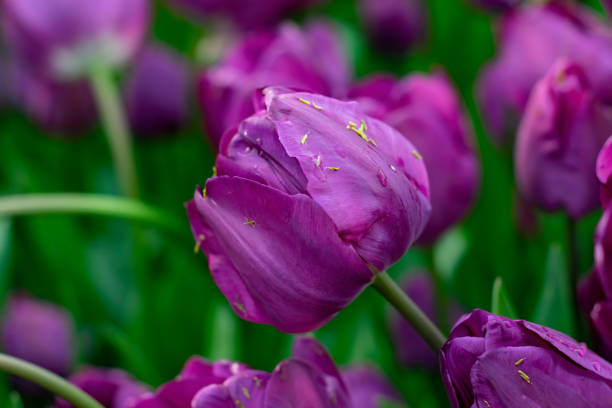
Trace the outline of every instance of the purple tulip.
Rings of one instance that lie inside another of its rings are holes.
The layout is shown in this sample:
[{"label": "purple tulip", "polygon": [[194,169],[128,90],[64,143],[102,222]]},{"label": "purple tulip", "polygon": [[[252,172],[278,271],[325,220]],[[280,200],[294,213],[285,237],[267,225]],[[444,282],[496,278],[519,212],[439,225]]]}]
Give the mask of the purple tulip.
[{"label": "purple tulip", "polygon": [[85,80],[66,82],[59,82],[25,70],[16,68],[12,77],[14,81],[14,95],[15,103],[19,106],[39,125],[52,133],[70,135],[90,129],[96,123],[97,115],[97,107],[89,85]]},{"label": "purple tulip", "polygon": [[429,174],[432,212],[429,222],[419,239],[418,244],[430,245],[446,230],[465,216],[474,201],[478,191],[480,179],[480,169],[473,147],[473,136],[459,98],[445,75],[440,73],[432,75],[413,74],[399,81],[387,76],[375,76],[356,86],[349,92],[349,97],[357,99],[368,114],[386,122],[398,130],[413,143],[423,157]]},{"label": "purple tulip", "polygon": [[243,364],[224,361],[214,363],[210,363],[198,357],[191,358],[177,379],[163,385],[153,394],[143,396],[135,403],[134,408],[233,408],[237,407],[252,408],[302,407],[341,408],[351,407],[348,391],[340,374],[331,357],[317,341],[311,338],[301,337],[294,342],[292,358],[283,361],[270,373],[251,369]]},{"label": "purple tulip", "polygon": [[407,51],[416,43],[422,40],[425,36],[427,17],[425,7],[421,0],[360,0],[359,7],[359,12],[362,23],[371,42],[376,48],[391,53],[403,53]]},{"label": "purple tulip", "polygon": [[81,77],[94,65],[103,63],[111,66],[120,65],[133,55],[141,44],[147,30],[149,13],[149,1],[145,0],[11,0],[3,0],[2,5],[2,19],[7,42],[22,63],[42,72],[52,78]]},{"label": "purple tulip", "polygon": [[63,376],[68,374],[75,359],[75,330],[73,320],[66,310],[47,302],[33,299],[23,294],[13,294],[7,300],[2,321],[2,349],[4,353],[30,362]]},{"label": "purple tulip", "polygon": [[612,199],[612,137],[609,137],[607,141],[597,157],[596,170],[597,177],[602,185],[600,194],[602,202],[605,208]]},{"label": "purple tulip", "polygon": [[612,300],[612,203],[605,210],[597,226],[594,237],[595,245],[594,253],[595,261],[595,271],[602,285],[603,292],[609,300]]},{"label": "purple tulip", "polygon": [[[132,408],[137,400],[139,398],[148,391],[148,388],[123,371],[118,369],[108,369],[89,367],[78,372],[70,377],[70,382],[87,393],[97,401],[105,408]],[[73,408],[73,405],[64,400],[57,398],[55,408]]]},{"label": "purple tulip", "polygon": [[342,378],[351,396],[352,403],[351,408],[376,408],[385,407],[384,403],[391,405],[395,407],[405,406],[405,402],[403,398],[380,372],[376,368],[368,366],[352,366],[342,370]]},{"label": "purple tulip", "polygon": [[190,83],[188,68],[178,55],[160,46],[149,46],[139,54],[127,79],[124,91],[126,107],[131,126],[137,135],[148,136],[157,136],[175,132],[187,121],[189,111],[188,91]]},{"label": "purple tulip", "polygon": [[552,329],[521,320],[512,320],[477,309],[461,318],[452,329],[449,339],[440,350],[441,373],[452,408],[491,407],[578,407],[601,408],[608,407],[612,398],[612,364],[587,349],[586,345]]},{"label": "purple tulip", "polygon": [[501,36],[498,55],[484,70],[479,81],[479,88],[481,107],[495,143],[501,146],[508,143],[525,108],[532,88],[559,57],[569,56],[574,61],[582,66],[595,94],[607,103],[612,102],[612,30],[605,25],[586,8],[577,4],[563,4],[559,2],[552,2],[545,5],[530,5],[506,16],[501,25]]},{"label": "purple tulip", "polygon": [[518,185],[522,195],[530,202],[547,211],[563,210],[573,218],[578,218],[595,209],[599,203],[599,185],[594,171],[597,155],[606,139],[612,132],[612,117],[598,102],[581,67],[564,60],[559,60],[553,65],[548,73],[535,85],[518,133],[515,156],[515,169]]},{"label": "purple tulip", "polygon": [[218,65],[209,69],[202,74],[199,80],[198,95],[204,114],[208,137],[212,144],[217,148],[224,132],[254,113],[252,101],[254,90],[268,86],[281,86],[338,97],[344,97],[351,77],[351,72],[337,37],[332,27],[324,22],[314,22],[301,29],[292,24],[286,24],[273,31],[263,31],[250,34],[232,48]]},{"label": "purple tulip", "polygon": [[507,12],[516,8],[522,4],[524,0],[469,0],[468,2],[472,4],[475,7],[490,11],[499,12]]},{"label": "purple tulip", "polygon": [[258,104],[263,109],[241,123],[237,131],[227,132],[222,141],[216,164],[218,176],[208,180],[204,191],[198,189],[187,207],[193,233],[198,246],[207,254],[213,278],[237,313],[246,320],[273,325],[284,332],[305,332],[320,327],[354,299],[374,278],[366,262],[382,271],[399,259],[419,235],[427,222],[430,210],[427,174],[420,155],[402,135],[384,123],[364,114],[357,103],[340,101],[314,94],[289,92],[276,88],[267,88]]},{"label": "purple tulip", "polygon": [[[437,366],[437,356],[411,325],[394,310],[389,314],[388,325],[399,362],[407,368],[418,367],[433,371]],[[430,273],[426,271],[417,271],[411,273],[403,278],[401,286],[405,292],[430,319],[438,322],[435,287]],[[452,300],[447,306],[446,315],[453,321],[463,314],[462,308]]]}]

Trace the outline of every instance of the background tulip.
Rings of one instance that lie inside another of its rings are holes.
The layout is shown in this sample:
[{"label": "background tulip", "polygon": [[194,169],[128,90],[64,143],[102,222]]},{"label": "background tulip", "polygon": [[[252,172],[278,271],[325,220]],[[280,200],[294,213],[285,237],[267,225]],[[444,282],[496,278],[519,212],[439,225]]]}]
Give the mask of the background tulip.
[{"label": "background tulip", "polygon": [[63,376],[68,374],[75,359],[76,352],[75,335],[75,328],[71,317],[66,310],[48,302],[33,299],[24,294],[11,294],[6,303],[2,320],[2,351],[10,355],[41,366],[59,375]]},{"label": "background tulip", "polygon": [[563,210],[573,218],[578,218],[595,209],[599,202],[599,186],[594,172],[597,155],[606,139],[612,132],[612,116],[598,102],[582,69],[578,66],[565,60],[559,60],[536,85],[530,97],[529,103],[518,133],[515,156],[515,171],[519,188],[523,196],[530,202],[547,211]]},{"label": "background tulip", "polygon": [[110,66],[121,65],[132,56],[141,44],[148,26],[149,4],[148,0],[108,0],[104,1],[90,0],[5,0],[2,4],[2,19],[6,41],[21,63],[52,78],[71,78],[84,76],[93,64],[100,63]]},{"label": "background tulip", "polygon": [[350,394],[353,408],[379,408],[383,407],[387,404],[396,407],[405,407],[405,402],[403,398],[380,372],[375,368],[368,366],[353,366],[342,369],[342,378]]},{"label": "background tulip", "polygon": [[597,157],[596,170],[597,177],[602,185],[601,188],[601,200],[604,206],[607,206],[612,196],[612,137],[609,137],[607,141]]},{"label": "background tulip", "polygon": [[[84,391],[91,396],[105,408],[132,408],[137,399],[142,395],[147,392],[147,387],[135,380],[128,374],[121,370],[87,367],[72,375],[69,379],[73,384]],[[55,408],[73,408],[73,406],[64,400],[58,399],[55,404]]]},{"label": "background tulip", "polygon": [[159,46],[149,46],[138,55],[126,82],[124,90],[124,96],[128,117],[135,134],[143,136],[158,136],[175,132],[180,129],[187,119],[189,114],[188,97],[188,90],[190,82],[187,64],[179,57],[169,50]]},{"label": "background tulip", "polygon": [[401,80],[396,80],[391,77],[373,77],[352,88],[349,97],[358,100],[368,114],[383,120],[401,132],[418,150],[423,157],[429,176],[432,211],[429,223],[417,241],[421,244],[430,245],[444,232],[465,215],[473,203],[478,192],[480,177],[480,169],[473,146],[474,138],[463,111],[460,100],[446,76],[441,73],[431,75],[414,74]]},{"label": "background tulip", "polygon": [[389,126],[364,114],[356,103],[342,102],[318,95],[303,93],[289,93],[269,87],[264,93],[264,109],[243,122],[236,132],[227,132],[222,141],[216,165],[218,176],[207,181],[205,192],[198,190],[187,208],[196,243],[208,255],[211,272],[218,286],[240,316],[251,321],[270,324],[285,332],[305,332],[321,326],[349,303],[374,277],[363,260],[382,270],[399,258],[423,229],[430,212],[426,172],[421,158],[409,142]]},{"label": "background tulip", "polygon": [[461,318],[452,329],[448,342],[442,348],[440,357],[441,373],[451,404],[455,408],[467,408],[475,406],[518,406],[528,401],[535,406],[566,406],[604,408],[612,398],[612,364],[587,349],[586,345],[552,329],[521,320],[512,320],[480,310],[475,311]]},{"label": "background tulip", "polygon": [[493,11],[504,12],[511,10],[518,7],[524,0],[468,0],[473,6],[487,10]]},{"label": "background tulip", "polygon": [[482,72],[478,85],[481,108],[494,142],[499,145],[507,145],[526,106],[532,88],[539,79],[543,77],[557,58],[568,57],[582,66],[596,96],[606,102],[612,102],[612,39],[610,28],[604,24],[587,9],[580,5],[556,2],[544,5],[529,5],[505,17],[501,24],[498,55]]},{"label": "background tulip", "polygon": [[361,21],[370,40],[376,48],[391,53],[403,53],[416,43],[420,41],[425,37],[427,17],[425,7],[421,0],[359,0],[359,12]]},{"label": "background tulip", "polygon": [[254,112],[252,101],[253,93],[256,89],[271,85],[288,87],[338,97],[344,97],[352,74],[333,27],[325,22],[312,22],[302,29],[292,24],[286,24],[273,31],[261,31],[250,34],[231,48],[221,62],[203,72],[199,79],[198,94],[205,118],[207,135],[213,146],[217,147],[224,132],[236,125]]}]

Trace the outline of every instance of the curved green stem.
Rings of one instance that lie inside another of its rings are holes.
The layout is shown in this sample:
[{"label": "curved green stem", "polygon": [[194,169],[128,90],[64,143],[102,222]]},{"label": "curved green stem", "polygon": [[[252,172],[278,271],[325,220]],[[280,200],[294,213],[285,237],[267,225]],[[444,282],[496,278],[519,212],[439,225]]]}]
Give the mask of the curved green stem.
[{"label": "curved green stem", "polygon": [[414,328],[436,353],[437,353],[447,340],[440,330],[422,311],[391,278],[386,272],[381,272],[370,266],[375,275],[372,285]]},{"label": "curved green stem", "polygon": [[104,408],[97,401],[77,387],[60,377],[45,369],[22,360],[0,353],[0,370],[10,374],[33,382],[69,402],[77,408]]},{"label": "curved green stem", "polygon": [[84,214],[104,216],[124,218],[153,224],[172,231],[178,234],[184,234],[184,229],[179,221],[172,215],[136,200],[108,195],[76,193],[45,193],[39,194],[12,195],[0,197],[0,217],[7,216],[33,215],[40,214]]},{"label": "curved green stem", "polygon": [[123,106],[112,77],[112,72],[97,63],[90,73],[90,80],[106,135],[112,155],[117,179],[121,190],[124,195],[134,198],[138,198],[138,185],[134,159],[131,134],[122,107]]}]

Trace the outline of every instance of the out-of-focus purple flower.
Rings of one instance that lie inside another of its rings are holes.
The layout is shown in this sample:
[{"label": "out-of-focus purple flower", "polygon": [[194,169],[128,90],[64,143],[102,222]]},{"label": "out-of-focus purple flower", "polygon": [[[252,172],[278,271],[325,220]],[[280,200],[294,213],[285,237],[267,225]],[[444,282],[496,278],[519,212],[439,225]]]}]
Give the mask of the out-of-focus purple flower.
[{"label": "out-of-focus purple flower", "polygon": [[612,300],[612,204],[609,204],[605,210],[597,226],[594,237],[595,245],[594,253],[595,261],[595,271],[602,285],[602,288],[607,298]]},{"label": "out-of-focus purple flower", "polygon": [[403,398],[380,372],[376,368],[368,366],[351,366],[342,370],[342,377],[351,397],[352,404],[351,408],[379,408],[384,407],[383,403],[392,404],[393,407],[401,407],[405,406],[405,402]]},{"label": "out-of-focus purple flower", "polygon": [[597,100],[582,69],[576,65],[562,59],[554,64],[549,71],[535,86],[532,93],[518,133],[515,155],[515,172],[521,194],[530,202],[547,211],[563,210],[573,218],[578,218],[595,209],[599,202],[599,185],[594,171],[597,155],[606,139],[612,132],[612,117]]},{"label": "out-of-focus purple flower", "polygon": [[[81,370],[69,378],[70,382],[88,394],[101,404],[105,408],[132,408],[137,400],[139,398],[148,391],[147,387],[133,378],[122,370],[89,367]],[[73,405],[64,400],[57,398],[55,408],[73,408]]]},{"label": "out-of-focus purple flower", "polygon": [[608,103],[612,101],[612,31],[583,6],[577,4],[563,4],[559,2],[552,2],[545,5],[529,5],[507,15],[501,23],[501,35],[498,56],[483,71],[478,86],[482,111],[487,122],[494,142],[499,145],[507,145],[515,131],[518,121],[526,106],[532,87],[549,69],[556,59],[566,56],[582,66],[596,96]]},{"label": "out-of-focus purple flower", "polygon": [[475,7],[490,11],[499,12],[506,12],[516,8],[522,4],[524,0],[467,0]]},{"label": "out-of-focus purple flower", "polygon": [[596,168],[596,175],[602,185],[600,194],[602,203],[605,208],[612,199],[612,137],[609,137],[607,141],[597,157]]},{"label": "out-of-focus purple flower", "polygon": [[[407,367],[420,367],[433,371],[437,366],[437,356],[411,325],[394,310],[390,313],[388,321],[389,328],[397,356],[401,364]],[[431,320],[438,321],[435,288],[430,274],[426,271],[417,271],[403,278],[401,286],[406,293]],[[447,304],[446,314],[451,321],[455,321],[464,312],[456,302],[452,301]]]},{"label": "out-of-focus purple flower", "polygon": [[413,143],[423,157],[429,174],[432,211],[430,219],[417,243],[430,245],[445,231],[467,213],[478,192],[480,177],[480,170],[477,158],[473,148],[473,136],[462,108],[460,101],[444,73],[431,75],[414,74],[399,81],[387,76],[375,76],[352,88],[348,97],[357,99],[364,108],[365,112],[386,122],[398,130]]},{"label": "out-of-focus purple flower", "polygon": [[97,117],[97,107],[90,87],[87,81],[82,80],[67,82],[59,82],[21,68],[15,67],[12,75],[14,92],[13,96],[15,103],[19,106],[40,126],[53,133],[71,135],[89,129],[95,124]]},{"label": "out-of-focus purple flower", "polygon": [[424,39],[427,23],[427,15],[422,0],[360,0],[359,7],[359,12],[362,23],[371,42],[377,49],[391,53],[402,53],[407,51],[416,43]]},{"label": "out-of-focus purple flower", "polygon": [[351,408],[350,396],[341,376],[331,357],[323,347],[313,338],[301,337],[295,340],[292,358],[283,361],[270,373],[251,369],[243,364],[223,361],[214,363],[210,363],[198,357],[191,358],[178,378],[160,387],[155,394],[145,395],[138,400],[133,408],[233,408],[237,406],[247,408],[308,407],[335,408]]},{"label": "out-of-focus purple flower", "polygon": [[291,13],[303,9],[316,3],[320,3],[320,0],[261,0],[256,2],[251,0],[168,0],[184,10],[195,13],[200,17],[208,17],[214,15],[227,17],[237,25],[242,28],[247,29],[264,28],[272,26],[279,22],[285,17]]},{"label": "out-of-focus purple flower", "polygon": [[512,320],[477,309],[461,318],[452,329],[449,339],[440,350],[441,373],[452,408],[491,407],[518,407],[527,404],[534,407],[576,407],[605,408],[612,399],[612,364],[591,351],[585,345],[555,330],[522,320]]},{"label": "out-of-focus purple flower", "polygon": [[23,65],[28,65],[31,70],[37,70],[52,78],[67,78],[82,77],[94,64],[120,65],[133,55],[141,44],[147,30],[149,14],[149,0],[143,0],[9,0],[4,0],[1,5],[2,17],[6,41]]},{"label": "out-of-focus purple flower", "polygon": [[47,302],[33,299],[23,294],[12,294],[6,302],[2,323],[2,349],[5,353],[43,367],[59,375],[68,375],[75,358],[75,330],[73,320],[66,310]]},{"label": "out-of-focus purple flower", "polygon": [[131,126],[137,135],[146,136],[157,136],[175,132],[184,124],[189,114],[188,97],[188,91],[190,83],[188,68],[185,62],[172,52],[160,46],[148,46],[138,55],[126,82],[124,92],[126,107]]},{"label": "out-of-focus purple flower", "polygon": [[187,209],[196,242],[207,255],[213,278],[236,312],[246,320],[273,325],[284,332],[305,332],[320,327],[354,299],[374,278],[366,262],[382,271],[399,259],[419,235],[427,222],[430,210],[428,181],[423,161],[410,142],[387,124],[365,115],[356,102],[344,102],[314,94],[289,92],[278,88],[267,88],[259,105],[263,109],[241,123],[238,130],[224,134],[216,164],[218,176],[208,180],[204,192],[198,188]]},{"label": "out-of-focus purple flower", "polygon": [[345,96],[351,76],[351,71],[339,41],[333,29],[328,23],[320,22],[312,22],[302,29],[292,24],[286,24],[273,31],[263,31],[252,33],[236,44],[219,64],[205,71],[200,77],[198,87],[198,96],[203,109],[208,138],[216,148],[224,132],[234,126],[254,112],[252,100],[254,90],[268,86],[279,86],[308,91],[341,98]]}]

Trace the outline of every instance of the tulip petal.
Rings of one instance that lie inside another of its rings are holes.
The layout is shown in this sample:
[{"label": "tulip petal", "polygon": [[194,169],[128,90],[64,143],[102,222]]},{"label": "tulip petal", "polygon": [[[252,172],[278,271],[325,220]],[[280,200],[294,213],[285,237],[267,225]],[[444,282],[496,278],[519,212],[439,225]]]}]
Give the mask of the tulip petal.
[{"label": "tulip petal", "polygon": [[292,352],[293,358],[303,360],[319,370],[323,373],[336,379],[339,385],[343,390],[347,390],[340,373],[332,358],[325,348],[316,340],[310,337],[303,336],[298,338],[294,341]]},{"label": "tulip petal", "polygon": [[206,199],[200,192],[196,192],[194,201],[187,206],[194,234],[209,259],[209,265],[214,280],[239,315],[249,321],[271,324],[284,332],[305,332],[320,327],[354,299],[372,279],[372,274],[350,245],[341,240],[333,222],[317,203],[308,197],[300,194],[290,196],[280,191],[243,178],[222,176],[207,181]]},{"label": "tulip petal", "polygon": [[378,370],[372,367],[366,366],[354,366],[347,369],[343,369],[342,374],[344,380],[350,392],[352,403],[352,408],[374,408],[385,407],[381,403],[384,401],[395,406],[405,406],[405,402],[401,396]]},{"label": "tulip petal", "polygon": [[185,407],[198,408],[235,408],[236,406],[233,401],[228,389],[223,385],[216,384],[214,385],[210,385],[200,390],[193,399],[192,403],[190,405],[186,405]]}]

